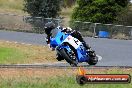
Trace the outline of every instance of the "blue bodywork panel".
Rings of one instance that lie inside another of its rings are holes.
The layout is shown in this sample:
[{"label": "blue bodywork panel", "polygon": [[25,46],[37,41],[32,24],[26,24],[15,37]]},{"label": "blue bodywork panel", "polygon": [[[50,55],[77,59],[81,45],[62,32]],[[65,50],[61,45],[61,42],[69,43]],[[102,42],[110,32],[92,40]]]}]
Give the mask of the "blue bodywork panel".
[{"label": "blue bodywork panel", "polygon": [[[63,44],[65,39],[71,34],[66,34],[63,32],[60,31],[62,30],[57,28],[55,29],[51,32],[52,34],[52,36],[50,38],[50,43],[51,47],[55,47],[54,48],[58,47],[60,49],[64,48],[68,50],[67,51],[71,52],[69,51],[71,50],[70,47]],[[76,50],[77,63],[78,62],[88,62],[89,58],[87,54],[86,49],[83,45],[82,43]]]}]

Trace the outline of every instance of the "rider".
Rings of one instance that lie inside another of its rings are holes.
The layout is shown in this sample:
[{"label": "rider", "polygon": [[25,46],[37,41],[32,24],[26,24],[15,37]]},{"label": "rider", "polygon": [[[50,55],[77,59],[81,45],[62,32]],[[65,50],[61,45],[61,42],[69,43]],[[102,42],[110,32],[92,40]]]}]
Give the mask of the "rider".
[{"label": "rider", "polygon": [[[72,36],[80,40],[83,44],[86,49],[90,49],[90,47],[89,47],[87,43],[86,45],[86,43],[83,39],[80,32],[75,30],[73,30],[69,27],[65,28],[59,27],[57,27],[63,31],[61,32],[70,33],[71,33]],[[45,24],[45,33],[47,34],[46,41],[49,47],[53,49],[51,50],[55,50],[51,47],[50,46],[50,42],[51,30],[55,29],[55,24],[53,22],[49,22]]]}]

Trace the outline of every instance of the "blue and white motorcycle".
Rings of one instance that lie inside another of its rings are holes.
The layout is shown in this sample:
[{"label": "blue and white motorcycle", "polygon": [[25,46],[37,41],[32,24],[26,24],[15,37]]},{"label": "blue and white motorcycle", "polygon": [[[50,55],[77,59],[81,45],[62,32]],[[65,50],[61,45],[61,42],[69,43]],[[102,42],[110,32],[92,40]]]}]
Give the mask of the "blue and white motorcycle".
[{"label": "blue and white motorcycle", "polygon": [[76,38],[75,38],[72,36],[71,36],[70,32],[69,34],[65,34],[65,33],[60,30],[62,29],[57,28],[51,31],[50,44],[51,47],[56,48],[54,49],[58,52],[56,53],[62,58],[60,59],[59,57],[58,61],[65,60],[72,66],[77,66],[77,64],[82,62],[86,62],[90,65],[94,65],[98,62],[98,58],[95,53],[90,54],[91,52],[86,50],[87,49],[83,46],[82,42],[81,42]]}]

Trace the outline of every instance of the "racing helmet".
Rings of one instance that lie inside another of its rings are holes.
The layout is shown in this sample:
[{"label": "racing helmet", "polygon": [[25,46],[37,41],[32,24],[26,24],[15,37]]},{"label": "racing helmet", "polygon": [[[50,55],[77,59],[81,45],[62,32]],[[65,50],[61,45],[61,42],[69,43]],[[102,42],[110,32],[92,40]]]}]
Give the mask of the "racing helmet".
[{"label": "racing helmet", "polygon": [[49,35],[51,31],[51,30],[55,29],[55,24],[53,22],[49,22],[45,24],[44,29],[46,34]]},{"label": "racing helmet", "polygon": [[67,27],[67,31],[70,32],[73,30],[69,27]]}]

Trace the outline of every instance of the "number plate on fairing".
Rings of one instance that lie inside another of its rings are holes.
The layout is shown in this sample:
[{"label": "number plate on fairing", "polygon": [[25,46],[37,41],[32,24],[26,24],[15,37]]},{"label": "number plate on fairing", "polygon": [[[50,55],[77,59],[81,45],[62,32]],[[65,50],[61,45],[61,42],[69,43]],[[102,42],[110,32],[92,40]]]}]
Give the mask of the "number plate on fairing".
[{"label": "number plate on fairing", "polygon": [[76,49],[82,44],[79,40],[75,38],[70,35],[62,42],[67,42],[71,45]]}]

